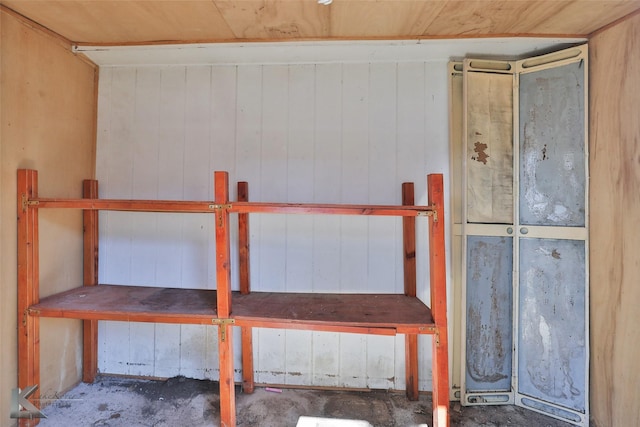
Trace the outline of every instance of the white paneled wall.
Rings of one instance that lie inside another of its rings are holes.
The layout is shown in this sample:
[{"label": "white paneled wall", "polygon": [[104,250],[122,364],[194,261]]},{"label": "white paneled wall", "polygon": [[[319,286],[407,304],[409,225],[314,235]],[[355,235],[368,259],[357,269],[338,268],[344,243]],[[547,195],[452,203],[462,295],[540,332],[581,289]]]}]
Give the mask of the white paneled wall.
[{"label": "white paneled wall", "polygon": [[[248,180],[251,200],[260,201],[400,204],[402,181],[416,182],[416,203],[426,203],[426,173],[448,173],[446,61],[432,62],[331,63],[327,64],[103,67],[100,71],[97,170],[101,198],[213,199],[213,170],[229,170],[231,182]],[[251,281],[253,290],[356,292],[403,292],[401,219],[372,217],[254,215],[251,219],[252,257]],[[214,229],[211,215],[101,213],[100,283],[215,289]],[[404,336],[387,337],[300,331],[256,329],[254,335],[256,382],[404,389]],[[162,377],[181,375],[197,378],[217,378],[216,327],[114,322],[100,322],[99,367],[101,372]],[[420,389],[431,388],[429,339],[421,339]],[[427,244],[419,240],[419,296],[428,299]],[[418,219],[420,236],[426,236],[426,223]],[[237,269],[233,279],[237,288]]]}]

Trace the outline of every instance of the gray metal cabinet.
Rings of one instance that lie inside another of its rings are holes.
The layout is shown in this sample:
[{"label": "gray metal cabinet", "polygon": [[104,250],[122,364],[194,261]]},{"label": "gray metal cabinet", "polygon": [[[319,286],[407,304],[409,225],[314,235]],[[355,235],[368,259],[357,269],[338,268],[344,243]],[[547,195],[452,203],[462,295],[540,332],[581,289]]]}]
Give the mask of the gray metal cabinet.
[{"label": "gray metal cabinet", "polygon": [[539,57],[517,61],[467,60],[451,64],[453,208],[453,230],[454,280],[458,293],[460,375],[454,383],[459,383],[459,397],[463,405],[492,404],[516,404],[579,425],[588,425],[588,237],[587,47],[579,46]]}]

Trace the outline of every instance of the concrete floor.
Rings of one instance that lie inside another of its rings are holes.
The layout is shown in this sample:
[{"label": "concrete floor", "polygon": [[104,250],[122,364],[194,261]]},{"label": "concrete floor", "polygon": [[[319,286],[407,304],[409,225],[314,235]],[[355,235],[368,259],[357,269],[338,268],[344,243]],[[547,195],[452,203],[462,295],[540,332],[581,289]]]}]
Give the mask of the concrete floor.
[{"label": "concrete floor", "polygon": [[[43,411],[47,417],[39,424],[44,427],[59,426],[105,426],[118,427],[149,426],[168,427],[185,426],[194,427],[219,425],[219,400],[216,383],[179,377],[161,381],[100,377],[92,384],[81,384],[55,400]],[[318,391],[303,389],[286,389],[276,392],[258,387],[253,394],[244,394],[237,390],[237,427],[261,426],[272,427],[296,426],[301,416],[329,418],[366,420],[375,427],[403,427],[431,425],[431,402],[429,394],[423,394],[418,402],[409,402],[402,393],[379,391],[354,392],[350,391]],[[531,411],[511,406],[463,407],[452,401],[451,425],[469,427],[481,426],[566,427],[571,425]],[[336,422],[322,425],[336,426]]]}]

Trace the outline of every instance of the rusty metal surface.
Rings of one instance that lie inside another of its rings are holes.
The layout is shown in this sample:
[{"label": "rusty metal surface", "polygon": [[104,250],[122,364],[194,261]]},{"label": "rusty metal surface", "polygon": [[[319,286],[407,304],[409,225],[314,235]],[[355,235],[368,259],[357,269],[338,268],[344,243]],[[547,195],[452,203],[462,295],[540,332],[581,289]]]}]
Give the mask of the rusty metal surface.
[{"label": "rusty metal surface", "polygon": [[520,75],[520,223],[528,225],[585,226],[585,152],[584,93],[585,87],[583,62],[576,62],[571,64]]},{"label": "rusty metal surface", "polygon": [[503,237],[469,236],[467,248],[466,341],[466,369],[465,386],[468,391],[511,391],[512,352],[512,298],[513,238]]},{"label": "rusty metal surface", "polygon": [[466,148],[467,184],[467,221],[471,223],[500,223],[509,224],[513,222],[513,75],[470,72],[465,74],[467,81],[467,99],[465,112],[467,120]]},{"label": "rusty metal surface", "polygon": [[585,329],[585,242],[573,240],[541,239],[522,239],[520,243],[519,281],[518,376],[518,392],[539,399],[579,411],[585,411],[585,374],[587,356]]}]

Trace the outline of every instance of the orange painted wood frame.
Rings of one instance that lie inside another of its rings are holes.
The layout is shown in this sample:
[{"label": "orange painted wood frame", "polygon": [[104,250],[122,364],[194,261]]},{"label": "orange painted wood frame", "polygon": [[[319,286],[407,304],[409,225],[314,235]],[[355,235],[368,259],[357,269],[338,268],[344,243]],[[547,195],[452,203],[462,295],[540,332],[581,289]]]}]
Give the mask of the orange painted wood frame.
[{"label": "orange painted wood frame", "polygon": [[[283,203],[249,202],[235,202],[224,208],[228,213],[273,213],[296,214],[327,214],[350,215],[401,216],[417,216],[431,211],[430,207],[416,206],[337,204]],[[98,210],[147,212],[202,213],[211,213],[216,211],[216,203],[208,201],[154,200],[97,199],[36,198],[32,200],[37,203],[39,208]]]},{"label": "orange painted wood frame", "polygon": [[[416,232],[415,217],[408,217],[406,216],[402,218],[403,227],[404,277],[404,289],[405,295],[412,297],[416,297],[417,293],[416,288]],[[418,350],[418,334],[405,334],[405,363],[406,385],[406,395],[409,400],[416,401],[419,399],[419,388],[418,377],[419,373]],[[414,183],[403,183],[402,188],[402,205],[414,205]]]},{"label": "orange painted wood frame", "polygon": [[[443,181],[441,174],[433,174],[428,176],[429,209],[432,213],[429,220],[429,251],[431,306],[436,327],[433,337],[433,356],[432,360],[433,384],[433,425],[438,427],[449,426],[449,383],[448,360],[446,278],[444,225],[444,204]],[[247,203],[242,203],[248,194],[248,187],[245,182],[238,186],[238,203],[234,203],[230,210],[241,214],[239,234],[240,267],[241,287],[241,293],[249,293],[248,279],[249,275],[249,248],[248,213],[271,213],[275,212],[301,214],[321,213],[328,214],[395,215],[403,215],[403,238],[405,295],[416,298],[416,237],[415,216],[418,211],[424,212],[424,207],[414,207],[414,187],[412,183],[403,183],[403,208],[365,209],[355,212],[356,204],[346,208],[342,205],[301,205],[266,203]],[[418,334],[406,334],[406,367],[407,395],[409,399],[415,400],[419,399],[418,382]],[[243,369],[253,369],[252,356],[243,353]],[[339,332],[345,332],[344,326],[337,326],[335,330]],[[274,327],[265,323],[265,327]],[[291,325],[280,325],[285,328]]]},{"label": "orange painted wood frame", "polygon": [[[240,213],[238,216],[238,225],[239,229],[238,236],[239,266],[239,286],[241,294],[250,294],[250,240],[249,217],[248,213]],[[255,383],[254,378],[253,347],[252,328],[247,326],[241,326],[241,336],[243,391],[248,394],[253,393]],[[241,202],[247,202],[249,198],[248,182],[238,182],[237,187],[237,200]]]},{"label": "orange painted wood frame", "polygon": [[[95,210],[83,210],[83,282],[84,286],[94,286],[98,285],[98,251],[99,231],[98,222],[99,212]],[[82,378],[83,382],[90,383],[94,381],[98,371],[97,360],[98,334],[98,322],[95,320],[83,320],[83,374]],[[83,198],[94,199],[98,197],[98,180],[85,180],[83,183]]]},{"label": "orange painted wood frame", "polygon": [[[31,386],[40,384],[40,341],[39,318],[28,315],[28,307],[39,302],[38,210],[29,208],[28,201],[38,196],[38,175],[36,170],[19,170],[17,177],[17,261],[18,300],[17,304],[18,322],[18,387],[22,389]],[[40,408],[40,390],[38,389],[31,395],[30,400],[36,407]],[[19,419],[19,426],[34,426],[38,424],[38,419]]]},{"label": "orange painted wood frame", "polygon": [[[228,173],[218,171],[214,173],[215,209],[216,265],[217,310],[219,319],[229,319],[232,308],[230,250],[229,210],[229,196]],[[220,415],[222,427],[236,426],[235,393],[233,349],[233,328],[228,322],[218,324],[219,373],[220,397]]]},{"label": "orange painted wood frame", "polygon": [[434,427],[448,427],[450,422],[449,418],[449,384],[447,314],[446,283],[445,238],[443,176],[439,174],[430,174],[427,181],[428,193],[428,204],[435,207],[435,215],[429,216],[429,252],[431,307],[432,313],[437,329],[432,338],[432,375],[433,423]]},{"label": "orange painted wood frame", "polygon": [[[165,212],[208,212],[215,215],[216,263],[217,293],[209,295],[212,315],[204,317],[218,327],[220,382],[220,406],[221,426],[234,426],[236,422],[233,347],[233,325],[241,326],[243,353],[243,384],[247,393],[254,387],[251,330],[254,326],[277,327],[385,334],[406,333],[407,396],[418,399],[417,334],[433,334],[433,426],[449,427],[449,386],[443,180],[440,174],[429,175],[427,181],[429,206],[414,206],[413,184],[403,184],[403,206],[387,206],[256,203],[248,202],[248,183],[238,183],[238,202],[229,202],[228,173],[216,172],[214,176],[215,202],[99,200],[97,180],[84,181],[82,199],[38,199],[36,170],[19,170],[17,182],[18,255],[18,386],[22,388],[40,383],[39,313],[37,307],[30,311],[30,307],[39,304],[38,233],[38,214],[40,207],[83,209],[84,233],[84,286],[97,286],[98,279],[98,209]],[[429,214],[430,311],[425,311],[424,321],[408,324],[389,322],[388,327],[378,328],[366,323],[354,328],[347,324],[329,323],[290,324],[283,318],[281,323],[255,317],[255,308],[244,318],[241,313],[242,303],[238,308],[238,316],[234,315],[232,307],[229,214],[239,214],[239,253],[240,295],[236,294],[239,305],[243,295],[250,295],[249,260],[249,213],[269,213],[311,214],[386,215],[403,216],[403,242],[406,297],[416,298],[416,239],[415,216]],[[97,371],[96,359],[97,340],[96,321],[97,317],[84,317],[83,381],[93,381]],[[175,323],[196,321],[189,316],[189,310],[180,309],[175,315]],[[21,425],[36,425],[38,420],[20,420]],[[157,320],[152,313],[145,313],[145,321]],[[31,397],[37,407],[39,394],[35,392]],[[123,315],[138,313],[135,308]],[[64,312],[52,317],[65,317]]]}]

